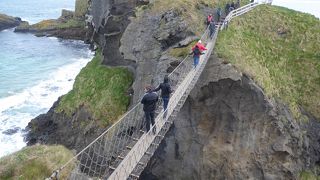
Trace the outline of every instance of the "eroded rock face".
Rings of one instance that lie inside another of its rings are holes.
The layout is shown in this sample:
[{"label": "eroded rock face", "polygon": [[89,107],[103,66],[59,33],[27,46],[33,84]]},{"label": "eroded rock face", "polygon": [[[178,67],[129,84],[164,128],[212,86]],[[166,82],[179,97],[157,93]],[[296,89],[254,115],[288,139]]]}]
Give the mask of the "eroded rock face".
[{"label": "eroded rock face", "polygon": [[88,37],[92,43],[96,43],[103,51],[104,59],[103,63],[110,66],[123,66],[134,67],[134,62],[124,60],[119,50],[121,37],[130,22],[129,17],[134,16],[134,9],[137,4],[137,0],[120,0],[118,1],[104,0],[91,1],[91,8],[90,15],[92,19],[88,26],[89,26],[89,30]]},{"label": "eroded rock face", "polygon": [[21,18],[17,17],[14,17],[3,14],[0,13],[0,31],[4,30],[5,29],[12,28],[19,25],[22,21],[21,22]]},{"label": "eroded rock face", "polygon": [[320,128],[320,123],[311,117],[308,123],[297,124],[286,107],[280,103],[272,103],[264,94],[261,88],[256,85],[251,79],[239,73],[229,64],[224,64],[215,58],[210,58],[205,70],[196,86],[192,91],[185,104],[167,135],[154,156],[143,173],[140,179],[267,179],[296,179],[300,171],[304,169],[312,169],[315,165],[319,165],[320,153],[319,144],[320,136],[316,129]]},{"label": "eroded rock face", "polygon": [[169,55],[167,49],[171,48],[181,41],[195,35],[188,31],[186,22],[179,17],[175,11],[169,11],[162,14],[154,15],[147,13],[138,18],[132,20],[132,22],[128,27],[122,37],[120,51],[123,55],[124,59],[136,62],[135,75],[136,79],[133,85],[134,94],[133,98],[133,102],[137,102],[144,93],[144,88],[147,84],[158,85],[162,80],[167,71],[167,69],[171,67],[171,63],[177,61],[177,59]]},{"label": "eroded rock face", "polygon": [[144,86],[151,84],[157,85],[163,78],[172,62],[178,60],[169,56],[166,50],[177,45],[177,43],[184,40],[185,45],[191,42],[189,39],[195,39],[194,34],[188,31],[186,22],[180,18],[175,11],[171,11],[160,14],[153,14],[146,12],[135,18],[134,9],[136,6],[148,4],[150,1],[140,0],[110,1],[98,1],[92,1],[91,10],[92,20],[88,27],[90,32],[88,36],[103,49],[104,60],[103,63],[109,66],[124,66],[129,68],[135,76],[135,81],[132,88],[133,96],[133,103],[138,102],[144,91]]},{"label": "eroded rock face", "polygon": [[[251,79],[238,72],[229,64],[224,64],[215,58],[211,58],[199,81],[186,102],[174,124],[142,175],[141,179],[265,179],[295,179],[300,171],[304,169],[311,169],[316,165],[320,165],[320,147],[319,122],[309,116],[309,123],[297,123],[292,117],[289,110],[280,103],[271,102],[264,94],[261,88],[254,83]],[[133,94],[132,103],[136,103],[143,94],[143,87],[147,84],[157,85],[162,80],[164,75],[179,64],[179,60],[170,56],[168,50],[173,47],[185,46],[197,38],[187,29],[187,25],[173,10],[156,15],[146,12],[142,16],[134,17],[133,10],[139,3],[148,4],[147,0],[136,1],[132,0],[96,0],[91,2],[90,11],[92,19],[89,23],[88,39],[103,49],[104,59],[103,63],[110,66],[124,66],[129,68],[135,73],[135,81],[132,88]],[[30,132],[28,136],[29,145],[38,142],[49,144],[62,144],[71,149],[80,150],[104,130],[95,125],[94,121],[84,107],[79,107],[70,118],[62,113],[54,113],[58,101],[47,114],[42,115],[33,120],[29,125]]]},{"label": "eroded rock face", "polygon": [[[180,63],[177,59],[169,56],[168,49],[181,41],[183,41],[190,36],[194,37],[193,34],[187,31],[186,24],[176,13],[172,11],[157,15],[146,14],[142,17],[132,18],[132,8],[137,4],[133,1],[129,0],[127,1],[92,1],[91,10],[93,17],[89,29],[93,39],[103,50],[104,58],[103,63],[110,66],[125,66],[132,70],[135,74],[135,81],[132,90],[133,97],[132,104],[139,102],[144,92],[144,85],[149,84],[158,85],[162,80],[168,69],[172,69]],[[55,112],[55,109],[59,103],[59,99],[47,113],[39,116],[31,121],[28,126],[29,132],[26,139],[29,145],[37,143],[54,144],[62,144],[71,149],[75,149],[79,151],[100,134],[104,128],[95,125],[95,121],[84,107],[79,107],[71,116]],[[101,11],[101,7],[106,8],[105,11]],[[97,26],[97,23],[102,25]]]},{"label": "eroded rock face", "polygon": [[80,151],[99,135],[103,132],[103,127],[99,127],[88,111],[84,107],[80,107],[76,110],[72,116],[68,116],[63,113],[58,113],[54,111],[58,104],[59,100],[54,104],[49,111],[45,114],[40,115],[31,121],[28,125],[26,129],[28,132],[26,139],[28,145],[33,145],[37,143],[46,144],[61,144],[65,146],[70,149],[75,149],[76,151]]}]

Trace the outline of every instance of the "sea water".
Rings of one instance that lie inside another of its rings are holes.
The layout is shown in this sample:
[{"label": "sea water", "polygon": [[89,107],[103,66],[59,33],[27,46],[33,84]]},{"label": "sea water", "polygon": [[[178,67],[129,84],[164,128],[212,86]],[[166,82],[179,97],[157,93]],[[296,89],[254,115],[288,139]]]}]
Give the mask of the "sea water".
[{"label": "sea water", "polygon": [[[23,138],[26,125],[34,118],[40,114],[46,113],[55,101],[62,95],[71,90],[76,76],[85,65],[89,62],[93,55],[86,44],[80,41],[59,39],[52,37],[36,37],[32,34],[24,33],[14,33],[12,28],[0,32],[0,157],[18,150],[26,145]],[[74,9],[74,0],[8,0],[0,0],[0,13],[4,13],[13,16],[18,16],[32,23],[47,19],[60,17],[61,9]]]}]

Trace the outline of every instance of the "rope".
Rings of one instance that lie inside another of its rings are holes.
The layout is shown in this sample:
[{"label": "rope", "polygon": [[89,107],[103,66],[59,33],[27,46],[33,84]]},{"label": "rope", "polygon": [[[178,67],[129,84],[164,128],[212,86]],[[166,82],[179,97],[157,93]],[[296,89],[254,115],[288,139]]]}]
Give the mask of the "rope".
[{"label": "rope", "polygon": [[[123,155],[123,150],[130,147],[128,146],[136,147],[137,145],[141,145],[139,149],[132,151],[130,149],[129,153],[138,154],[144,153],[153,141],[150,135],[151,131],[146,134],[141,134],[141,130],[144,121],[142,112],[140,107],[142,106],[139,102],[127,112],[116,122],[66,163],[52,174],[48,179],[58,178],[59,173],[68,166],[75,162],[77,170],[71,173],[76,176],[83,177],[91,176],[92,177],[107,177],[110,175],[120,177],[121,172],[113,173],[108,170],[113,167],[116,172],[118,168],[122,168],[126,174],[131,174],[126,169],[133,169],[139,162],[141,156],[130,156],[126,154]],[[162,112],[156,117],[156,126],[162,128],[165,122],[161,120],[165,113],[167,114],[166,121],[174,111],[180,108],[179,103],[180,101],[184,102],[187,96],[197,81],[209,57],[213,48],[213,46],[206,54],[203,62],[201,62],[199,69],[195,70],[192,69],[192,64],[188,61],[189,55],[187,55],[169,75],[169,77],[173,76],[177,79],[171,78],[175,81],[171,85],[176,87],[176,91],[171,98],[167,110]],[[204,41],[209,40],[209,42],[215,43],[218,32],[217,30],[213,40],[207,38],[209,33],[209,28],[207,28],[200,39]],[[125,162],[124,160],[118,162],[118,160],[124,158],[131,159],[129,162],[131,163],[130,167],[124,166],[118,166]],[[255,3],[251,3],[237,10],[240,11],[250,7],[250,11]],[[228,21],[228,16],[233,19],[233,14],[237,11],[231,11],[224,22]],[[159,133],[160,129],[156,131]]]}]

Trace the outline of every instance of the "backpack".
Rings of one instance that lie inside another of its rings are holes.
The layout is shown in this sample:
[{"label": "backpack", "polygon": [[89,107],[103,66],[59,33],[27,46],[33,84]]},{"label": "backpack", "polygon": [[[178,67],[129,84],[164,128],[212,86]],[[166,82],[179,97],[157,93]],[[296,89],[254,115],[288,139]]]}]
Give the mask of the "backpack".
[{"label": "backpack", "polygon": [[201,55],[201,52],[198,46],[196,46],[193,51],[193,53],[196,57],[197,56]]}]

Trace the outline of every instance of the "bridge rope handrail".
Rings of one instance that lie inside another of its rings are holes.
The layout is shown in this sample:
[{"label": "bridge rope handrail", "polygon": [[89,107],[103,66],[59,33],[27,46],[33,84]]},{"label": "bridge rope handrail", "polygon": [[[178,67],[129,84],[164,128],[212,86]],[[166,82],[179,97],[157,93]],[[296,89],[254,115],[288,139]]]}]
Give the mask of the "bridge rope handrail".
[{"label": "bridge rope handrail", "polygon": [[[132,108],[123,115],[114,123],[106,130],[102,133],[95,139],[89,144],[79,152],[62,166],[53,172],[53,173],[48,179],[56,177],[61,171],[73,161],[77,159],[81,154],[87,150],[102,137],[108,133],[110,131],[122,121],[131,113],[135,110],[140,106],[141,106],[140,102],[137,102]],[[190,56],[189,53],[178,65],[178,66],[174,68],[172,72],[167,76],[171,77],[176,71],[178,71],[181,66],[184,65]],[[200,39],[203,39],[208,32],[209,31],[208,26],[205,31],[205,33],[203,33]]]},{"label": "bridge rope handrail", "polygon": [[[213,43],[216,39],[218,32],[219,31],[215,31],[214,38],[209,38],[209,31],[206,30],[204,34],[203,39],[207,38],[211,44],[207,46],[208,49],[204,56],[201,59],[197,68],[192,69],[184,79],[182,83],[179,86],[176,91],[171,98],[167,109],[159,114],[155,120],[155,124],[152,128],[157,126],[156,132],[149,131],[140,138],[139,141],[126,156],[118,167],[111,175],[109,178],[110,180],[125,179],[130,175],[133,170],[140,161],[145,152],[146,152],[158,134],[162,131],[162,127],[164,127],[165,123],[173,123],[169,119],[170,115],[176,111],[180,101],[185,101],[187,96],[197,81],[206,63],[210,56],[213,49],[214,43]],[[134,177],[138,177],[135,174]]]},{"label": "bridge rope handrail", "polygon": [[[139,131],[142,124],[140,118],[138,120],[140,111],[143,111],[138,107],[142,107],[141,106],[140,102],[138,102],[118,120],[113,124],[106,130],[72,158],[57,170],[55,170],[51,176],[46,179],[51,179],[57,177],[62,170],[69,165],[74,161],[78,162],[79,170],[83,173],[91,174],[91,168],[86,173],[87,163],[90,158],[90,166],[92,165],[95,157],[96,150],[97,148],[99,152],[99,156],[103,156],[103,160],[101,163],[104,165],[99,164],[100,162],[94,162],[95,166],[95,171],[98,165],[100,165],[100,172],[99,175],[104,175],[105,173],[102,174],[101,171],[105,171],[101,169],[103,167],[108,168],[115,154],[119,154],[119,150],[129,143],[128,137],[128,133],[119,136],[123,130],[128,130],[129,124],[133,127],[139,129],[132,130],[131,137]],[[184,66],[190,69],[191,62],[187,62],[190,55],[187,55],[169,75],[169,77],[173,76],[176,72],[182,70],[178,75],[179,76],[176,83],[177,88],[183,88],[179,86],[183,83],[188,75],[190,74],[189,71],[185,72]],[[232,18],[236,17],[236,13],[246,11],[246,8],[250,10],[259,3],[251,3],[247,5],[242,7],[237,10],[231,11],[224,21],[222,25],[221,29],[223,29],[225,24],[229,22]],[[205,31],[202,35],[200,39],[204,41],[209,32],[208,26]],[[101,145],[98,141],[104,142],[103,148],[108,148],[107,151],[104,149],[102,153],[108,153],[105,155],[100,155],[101,150]],[[82,161],[82,156],[90,156],[92,152],[94,157],[87,157],[84,164]],[[177,100],[181,99],[182,95],[180,93],[179,95],[174,95],[170,101],[174,101],[173,99],[177,96]],[[162,111],[157,117],[163,116],[168,110],[166,111]],[[132,119],[125,119],[131,115],[135,118],[133,122]],[[123,124],[122,129],[121,128],[121,123],[126,120],[128,124]],[[142,135],[142,140],[147,137]],[[109,133],[111,136],[104,137]],[[175,110],[171,109],[169,114]],[[98,147],[94,147],[96,142]],[[93,176],[97,173],[93,172]],[[207,52],[205,56],[208,56]],[[80,160],[78,159],[80,156]]]},{"label": "bridge rope handrail", "polygon": [[264,4],[271,4],[272,2],[272,0],[260,0],[259,2],[255,2],[251,3],[248,4],[233,10],[229,12],[230,13],[226,16],[224,21],[221,27],[221,30],[225,29],[230,21],[234,18],[243,14],[255,8],[256,6]]}]

